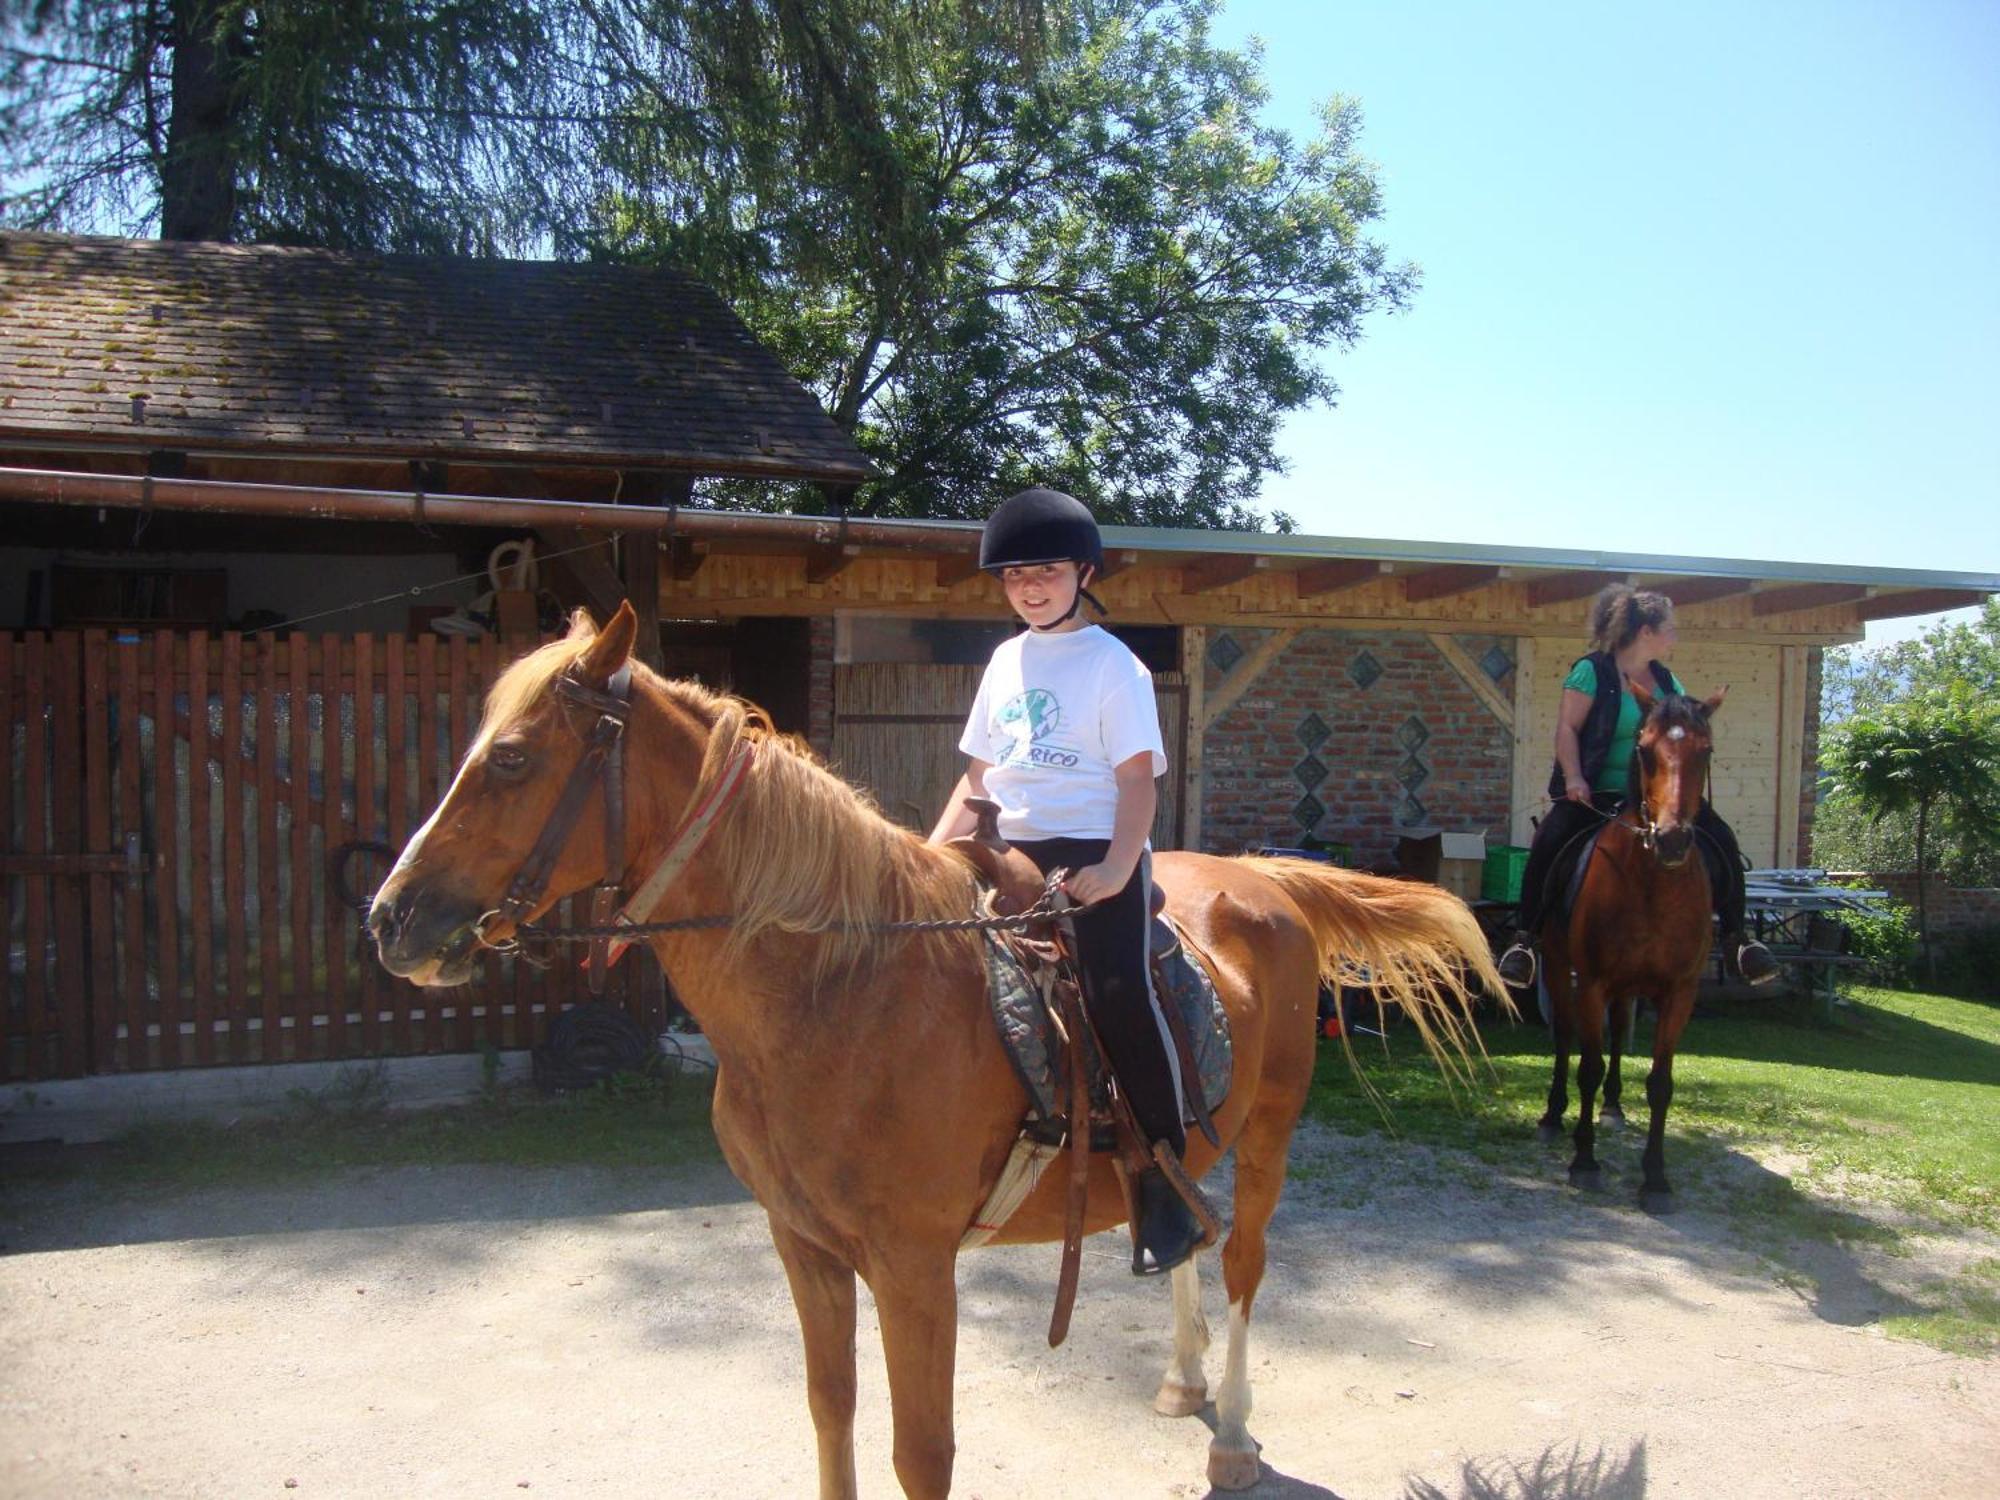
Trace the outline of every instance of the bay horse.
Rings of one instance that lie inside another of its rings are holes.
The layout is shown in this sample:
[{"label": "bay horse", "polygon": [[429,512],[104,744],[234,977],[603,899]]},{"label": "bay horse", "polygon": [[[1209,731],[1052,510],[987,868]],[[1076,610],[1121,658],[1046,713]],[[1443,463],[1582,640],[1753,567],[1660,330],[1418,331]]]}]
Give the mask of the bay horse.
[{"label": "bay horse", "polygon": [[[1007,1159],[1029,1103],[993,1025],[978,934],[881,932],[880,923],[971,915],[977,892],[968,860],[894,825],[797,742],[774,735],[743,702],[655,674],[630,658],[637,620],[623,605],[600,633],[580,611],[569,634],[514,663],[490,691],[480,729],[442,802],[405,848],[370,909],[370,926],[388,970],[428,986],[466,981],[481,943],[502,944],[519,923],[504,913],[524,861],[547,866],[545,889],[510,908],[525,919],[602,880],[645,881],[695,812],[713,820],[699,856],[681,867],[650,914],[657,920],[728,913],[731,926],[647,935],[718,1058],[712,1121],[728,1163],[763,1208],[799,1314],[822,1500],[855,1495],[856,1276],[869,1283],[879,1312],[892,1408],[894,1469],[908,1496],[945,1497],[952,1478],[957,1249]],[[1504,994],[1479,929],[1464,904],[1436,887],[1381,880],[1303,861],[1161,854],[1155,873],[1190,944],[1206,959],[1226,1008],[1234,1046],[1234,1085],[1213,1118],[1224,1148],[1236,1149],[1233,1230],[1221,1250],[1230,1332],[1207,1475],[1216,1488],[1245,1488],[1259,1477],[1258,1445],[1249,1436],[1248,1330],[1290,1138],[1314,1070],[1319,979],[1364,964],[1384,997],[1399,1002],[1439,1061],[1458,1067],[1470,1037],[1468,976]],[[1206,1331],[1193,1259],[1173,1271],[1174,1346],[1154,1405],[1169,1415],[1194,1415],[1206,1402]],[[625,714],[622,836],[598,796],[573,797],[574,771],[606,737],[600,711],[621,690]],[[1062,1238],[1064,1172],[1049,1171],[997,1237],[1002,1244]],[[1092,1158],[1087,1233],[1122,1223],[1125,1204],[1109,1157]],[[557,804],[572,803],[570,831],[542,858]],[[1186,1165],[1199,1176],[1222,1154],[1196,1136]],[[607,870],[606,827],[625,855]],[[723,804],[715,789],[734,774],[734,798]]]},{"label": "bay horse", "polygon": [[[1664,1125],[1673,1090],[1673,1056],[1688,1020],[1711,945],[1711,884],[1695,821],[1704,797],[1713,747],[1710,721],[1725,699],[1726,687],[1703,701],[1679,694],[1654,694],[1634,678],[1627,681],[1645,716],[1634,747],[1629,799],[1601,831],[1571,911],[1551,924],[1544,936],[1544,976],[1550,999],[1555,1058],[1546,1111],[1537,1128],[1542,1140],[1555,1140],[1561,1132],[1572,1038],[1578,1047],[1579,1108],[1569,1180],[1576,1188],[1601,1189],[1603,1173],[1595,1155],[1594,1102],[1600,1082],[1604,1090],[1603,1118],[1622,1124],[1620,1062],[1635,1001],[1652,998],[1656,1009],[1652,1067],[1646,1082],[1650,1119],[1639,1201],[1648,1213],[1671,1213],[1675,1200],[1664,1169]],[[1610,1067],[1603,1058],[1606,1026],[1610,1031]]]}]

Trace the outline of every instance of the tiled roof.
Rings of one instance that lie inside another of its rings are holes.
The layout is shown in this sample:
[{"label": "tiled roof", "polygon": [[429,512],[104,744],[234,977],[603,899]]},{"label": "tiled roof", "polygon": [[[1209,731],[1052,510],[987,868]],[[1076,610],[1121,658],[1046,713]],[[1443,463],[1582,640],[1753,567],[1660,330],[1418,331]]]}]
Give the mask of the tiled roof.
[{"label": "tiled roof", "polygon": [[710,288],[673,271],[590,264],[358,255],[325,251],[0,232],[0,441],[36,437],[165,447],[615,464],[715,474],[792,476],[850,484],[870,476],[868,460]]}]

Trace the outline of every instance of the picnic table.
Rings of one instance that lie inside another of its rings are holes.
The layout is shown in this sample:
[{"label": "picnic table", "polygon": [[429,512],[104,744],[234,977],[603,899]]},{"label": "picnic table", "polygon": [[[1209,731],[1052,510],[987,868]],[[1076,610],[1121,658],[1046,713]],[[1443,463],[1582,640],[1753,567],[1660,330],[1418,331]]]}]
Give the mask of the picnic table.
[{"label": "picnic table", "polygon": [[1828,883],[1825,870],[1806,868],[1751,869],[1746,875],[1746,916],[1753,933],[1769,947],[1774,957],[1793,972],[1797,987],[1819,1000],[1822,1017],[1831,1020],[1839,970],[1865,963],[1865,958],[1849,951],[1849,933],[1838,914],[1881,915],[1874,902],[1887,899],[1887,891],[1856,889]]}]

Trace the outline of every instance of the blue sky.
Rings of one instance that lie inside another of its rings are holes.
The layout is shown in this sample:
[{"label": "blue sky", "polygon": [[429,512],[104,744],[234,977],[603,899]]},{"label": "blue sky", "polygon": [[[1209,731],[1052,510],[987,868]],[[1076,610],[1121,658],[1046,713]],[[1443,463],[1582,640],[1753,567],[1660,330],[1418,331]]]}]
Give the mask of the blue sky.
[{"label": "blue sky", "polygon": [[1281,442],[1292,471],[1267,483],[1262,503],[1291,513],[1305,532],[2000,572],[2000,5],[1991,0],[1582,6],[1226,0],[1215,39],[1232,47],[1262,36],[1269,122],[1307,136],[1319,101],[1335,91],[1359,99],[1387,203],[1375,237],[1423,270],[1424,284],[1408,313],[1371,320],[1359,345],[1328,356],[1343,393],[1336,407],[1294,415]]}]

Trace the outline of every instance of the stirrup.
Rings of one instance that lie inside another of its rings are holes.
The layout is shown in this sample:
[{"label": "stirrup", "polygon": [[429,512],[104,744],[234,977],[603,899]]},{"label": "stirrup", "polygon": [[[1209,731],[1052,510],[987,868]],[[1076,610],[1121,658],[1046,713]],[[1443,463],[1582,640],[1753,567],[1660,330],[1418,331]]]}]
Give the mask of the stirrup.
[{"label": "stirrup", "polygon": [[[1745,938],[1737,944],[1735,952],[1735,965],[1738,976],[1753,987],[1770,983],[1779,977],[1779,966],[1775,958],[1760,940]],[[1747,957],[1752,961],[1748,965],[1745,961]],[[1750,972],[1753,966],[1757,972]]]},{"label": "stirrup", "polygon": [[[1502,954],[1497,966],[1503,980],[1512,988],[1526,988],[1535,984],[1538,974],[1538,959],[1534,948],[1528,942],[1515,942]],[[1525,974],[1518,978],[1509,972],[1510,962],[1519,954],[1520,964],[1525,966]]]}]

